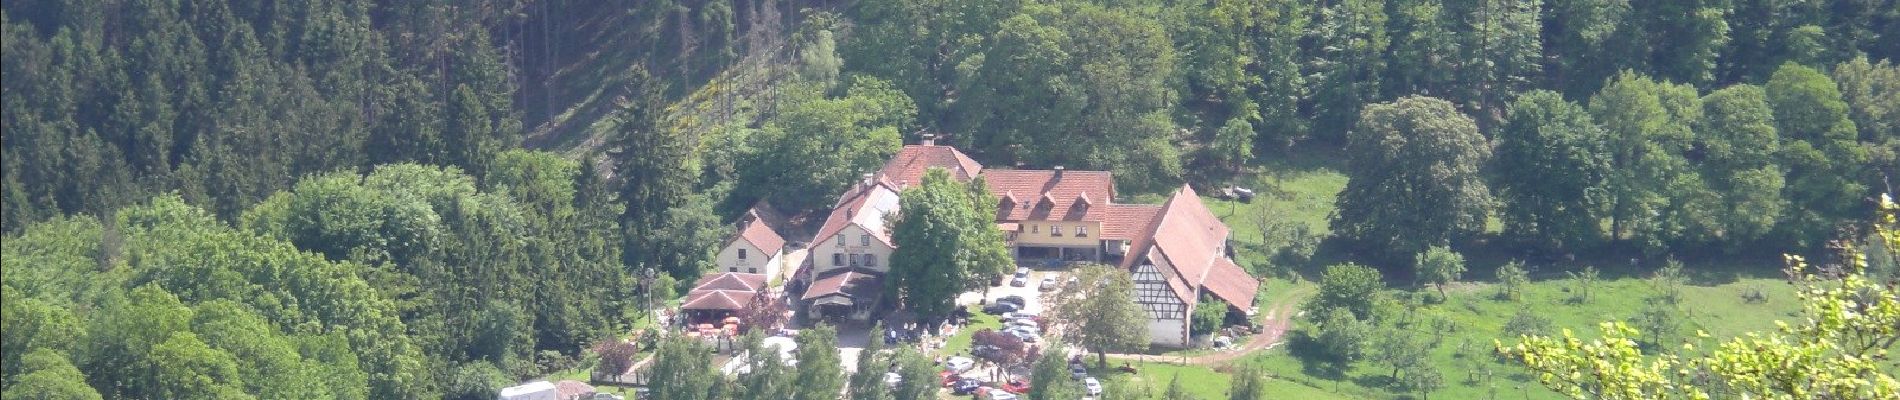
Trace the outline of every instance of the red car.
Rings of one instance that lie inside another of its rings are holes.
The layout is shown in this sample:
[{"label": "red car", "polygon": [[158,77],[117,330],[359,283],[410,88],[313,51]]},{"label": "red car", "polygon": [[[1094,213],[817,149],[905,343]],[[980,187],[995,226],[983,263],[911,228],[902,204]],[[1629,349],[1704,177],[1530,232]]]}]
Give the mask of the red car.
[{"label": "red car", "polygon": [[1029,382],[1025,380],[1013,380],[1000,387],[1004,390],[1016,394],[1025,394],[1032,388]]},{"label": "red car", "polygon": [[962,378],[960,375],[949,371],[940,371],[940,385],[947,388]]}]

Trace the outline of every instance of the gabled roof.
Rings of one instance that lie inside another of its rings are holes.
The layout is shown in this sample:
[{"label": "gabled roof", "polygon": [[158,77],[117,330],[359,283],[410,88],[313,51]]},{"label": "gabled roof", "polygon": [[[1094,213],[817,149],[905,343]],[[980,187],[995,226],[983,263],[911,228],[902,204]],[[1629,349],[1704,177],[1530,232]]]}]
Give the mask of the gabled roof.
[{"label": "gabled roof", "polygon": [[786,241],[778,231],[778,227],[784,226],[784,219],[769,205],[762,200],[757,203],[740,218],[738,232],[727,241],[728,245],[739,240],[743,240],[751,244],[760,251],[768,255],[779,253],[783,248]]},{"label": "gabled roof", "polygon": [[[1131,246],[1129,256],[1125,258],[1122,268],[1132,270],[1153,249],[1153,256],[1163,257],[1174,270],[1174,275],[1183,280],[1180,286],[1170,283],[1180,297],[1191,304],[1194,300],[1192,288],[1206,288],[1225,301],[1243,309],[1252,305],[1253,297],[1245,294],[1259,283],[1225,256],[1222,250],[1230,231],[1200,200],[1197,193],[1189,186],[1183,185],[1161,208],[1146,234],[1138,236]],[[1247,286],[1246,293],[1237,286]]]},{"label": "gabled roof", "polygon": [[802,300],[811,300],[823,297],[837,295],[844,295],[855,298],[865,298],[875,295],[875,291],[881,288],[881,276],[871,272],[855,269],[836,269],[817,279],[805,292],[802,296]]},{"label": "gabled roof", "polygon": [[762,274],[730,272],[702,277],[688,294],[687,299],[680,307],[685,310],[730,311],[742,309],[753,300],[766,287],[767,277]]},{"label": "gabled roof", "polygon": [[948,170],[951,176],[960,182],[967,182],[982,172],[983,167],[971,158],[954,147],[924,144],[920,145],[906,145],[881,168],[878,175],[891,182],[896,182],[902,185],[917,186],[928,169],[934,167]]},{"label": "gabled roof", "polygon": [[765,274],[728,272],[702,277],[695,285],[693,291],[706,290],[727,290],[758,291],[766,287],[767,278]]},{"label": "gabled roof", "polygon": [[1100,205],[1085,208],[1084,213],[1071,213],[1071,208],[1077,204],[1077,198],[1084,196],[1107,203],[1115,194],[1112,174],[1106,171],[1042,170],[984,170],[983,179],[993,196],[1011,195],[1019,199],[1026,195],[1034,196],[1037,200],[1025,203],[1021,202],[1008,209],[1001,209],[999,200],[998,220],[1011,221],[1034,220],[1070,220],[1101,221],[1105,214],[1098,211]]},{"label": "gabled roof", "polygon": [[882,181],[866,185],[861,184],[845,194],[831,212],[811,242],[815,246],[828,240],[850,225],[858,225],[887,246],[893,245],[888,227],[885,226],[884,214],[897,212],[899,204],[897,189]]}]

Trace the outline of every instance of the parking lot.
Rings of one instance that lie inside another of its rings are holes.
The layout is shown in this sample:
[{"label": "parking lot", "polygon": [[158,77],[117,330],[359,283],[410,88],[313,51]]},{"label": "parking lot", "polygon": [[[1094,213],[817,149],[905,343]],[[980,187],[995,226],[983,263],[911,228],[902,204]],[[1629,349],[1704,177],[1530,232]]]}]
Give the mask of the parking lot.
[{"label": "parking lot", "polygon": [[1043,279],[1047,278],[1059,281],[1067,277],[1067,271],[1047,270],[1031,270],[1025,283],[1022,287],[1011,286],[1013,275],[1005,276],[1001,285],[989,287],[987,295],[982,291],[968,292],[958,296],[957,305],[972,305],[993,303],[997,299],[1009,296],[1019,296],[1025,299],[1024,312],[1038,314],[1046,314],[1046,308],[1041,298],[1043,293],[1038,287]]}]

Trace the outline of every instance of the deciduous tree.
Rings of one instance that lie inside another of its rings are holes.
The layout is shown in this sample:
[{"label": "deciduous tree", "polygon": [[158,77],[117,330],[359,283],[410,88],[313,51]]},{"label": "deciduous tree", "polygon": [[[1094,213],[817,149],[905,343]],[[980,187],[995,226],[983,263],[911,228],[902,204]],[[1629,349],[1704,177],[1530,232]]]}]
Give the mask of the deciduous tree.
[{"label": "deciduous tree", "polygon": [[1089,265],[1076,268],[1073,280],[1063,286],[1051,307],[1053,318],[1066,334],[1060,339],[1097,354],[1099,364],[1106,369],[1106,353],[1135,351],[1145,348],[1149,342],[1146,329],[1146,314],[1135,301],[1135,287],[1129,274],[1116,268],[1103,265]]},{"label": "deciduous tree", "polygon": [[1506,234],[1551,250],[1587,248],[1601,238],[1600,222],[1609,199],[1608,186],[1611,164],[1605,133],[1579,105],[1566,101],[1557,93],[1546,91],[1532,91],[1519,96],[1497,138],[1496,178],[1496,194],[1500,197]]},{"label": "deciduous tree", "polygon": [[1479,172],[1491,156],[1491,148],[1472,121],[1443,100],[1414,96],[1366,107],[1347,145],[1349,155],[1347,186],[1339,196],[1332,224],[1334,232],[1378,253],[1394,258],[1423,251],[1427,246],[1443,245],[1479,232],[1492,205],[1491,195]]}]

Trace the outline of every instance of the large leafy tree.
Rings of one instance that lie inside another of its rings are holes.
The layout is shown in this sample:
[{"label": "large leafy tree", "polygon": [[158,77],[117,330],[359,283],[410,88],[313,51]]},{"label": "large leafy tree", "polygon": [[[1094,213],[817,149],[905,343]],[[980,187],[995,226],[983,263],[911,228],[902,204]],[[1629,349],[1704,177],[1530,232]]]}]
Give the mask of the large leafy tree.
[{"label": "large leafy tree", "polygon": [[1611,172],[1605,132],[1596,125],[1581,106],[1564,100],[1556,92],[1534,91],[1520,96],[1511,108],[1510,115],[1497,137],[1496,188],[1501,201],[1501,212],[1507,234],[1548,249],[1572,249],[1585,248],[1601,238],[1601,230],[1598,226],[1608,199],[1607,180]]},{"label": "large leafy tree", "polygon": [[1177,104],[1175,91],[1169,85],[1177,75],[1178,58],[1166,32],[1158,22],[1129,11],[1085,4],[1027,5],[1023,12],[1005,20],[979,63],[970,64],[955,111],[961,121],[957,129],[970,135],[954,138],[996,161],[1115,170],[1120,187],[1135,189],[1156,189],[1170,185],[1182,172],[1178,151],[1172,142],[1177,127],[1171,116]]},{"label": "large leafy tree", "polygon": [[1470,119],[1443,100],[1414,96],[1366,107],[1349,143],[1348,184],[1337,200],[1337,210],[1332,218],[1333,231],[1389,258],[1413,254],[1433,245],[1445,245],[1481,231],[1493,199],[1479,172],[1491,156],[1491,148]]},{"label": "large leafy tree", "polygon": [[952,179],[946,170],[932,169],[925,174],[920,185],[903,192],[900,201],[903,212],[895,221],[891,238],[897,246],[891,257],[891,269],[886,278],[885,291],[889,298],[900,299],[907,308],[921,317],[932,320],[947,317],[955,308],[954,300],[957,294],[974,285],[983,285],[984,278],[999,273],[1008,266],[1007,250],[992,225],[993,201],[979,189],[974,190]]},{"label": "large leafy tree", "polygon": [[1781,145],[1772,110],[1762,87],[1743,84],[1711,92],[1703,98],[1703,119],[1696,125],[1698,146],[1704,154],[1699,170],[1720,203],[1713,210],[1720,241],[1731,250],[1762,239],[1772,230],[1787,204],[1781,195],[1785,181],[1776,157]]},{"label": "large leafy tree", "polygon": [[1857,142],[1856,126],[1849,118],[1847,105],[1834,81],[1816,69],[1788,63],[1776,71],[1765,87],[1768,102],[1774,113],[1774,122],[1782,140],[1782,165],[1787,171],[1785,196],[1791,204],[1779,225],[1797,245],[1808,246],[1818,244],[1834,232],[1839,222],[1851,217],[1864,208],[1868,187],[1853,179],[1867,158],[1866,149]]},{"label": "large leafy tree", "polygon": [[1702,231],[1692,228],[1706,221],[1706,203],[1693,201],[1706,194],[1706,186],[1692,168],[1688,155],[1693,148],[1693,125],[1700,117],[1701,107],[1694,89],[1687,86],[1657,81],[1625,70],[1589,101],[1590,113],[1607,131],[1612,172],[1609,181],[1611,232],[1613,239],[1633,238],[1647,250],[1660,250],[1676,239],[1693,236]]},{"label": "large leafy tree", "polygon": [[85,377],[68,359],[66,355],[54,350],[42,348],[25,355],[23,360],[15,361],[23,366],[23,373],[17,376],[9,375],[9,384],[3,393],[6,398],[57,400],[98,400],[103,397],[95,390],[86,384]]},{"label": "large leafy tree", "polygon": [[755,152],[747,156],[750,161],[740,172],[742,183],[738,195],[747,198],[771,198],[774,205],[793,210],[815,210],[830,206],[835,197],[857,180],[860,173],[874,170],[901,147],[901,134],[914,124],[918,109],[910,98],[886,81],[869,77],[853,78],[842,96],[827,97],[821,87],[810,84],[789,84],[781,108],[753,138]]},{"label": "large leafy tree", "polygon": [[1129,274],[1119,269],[1103,265],[1089,265],[1076,268],[1073,280],[1061,287],[1050,308],[1055,320],[1065,334],[1061,339],[1096,354],[1100,364],[1106,368],[1106,352],[1125,352],[1143,349],[1149,344],[1146,328],[1146,314],[1135,301],[1135,286]]},{"label": "large leafy tree", "polygon": [[798,346],[796,357],[799,364],[793,379],[797,383],[791,392],[790,400],[834,400],[844,390],[846,377],[843,372],[840,356],[837,350],[837,334],[835,328],[828,325],[820,325],[814,328],[800,331],[796,339]]},{"label": "large leafy tree", "polygon": [[649,371],[649,388],[654,399],[673,400],[712,400],[710,392],[720,379],[713,367],[711,356],[712,352],[697,340],[678,335],[674,335],[662,339],[653,357],[653,364]]}]

